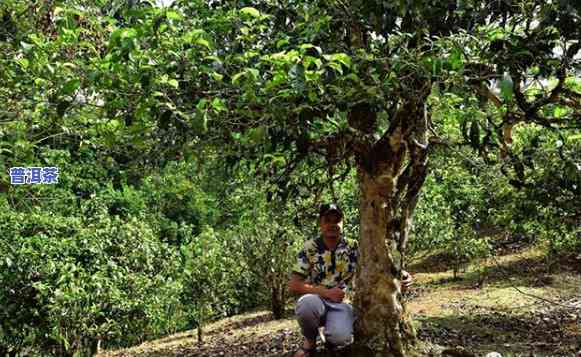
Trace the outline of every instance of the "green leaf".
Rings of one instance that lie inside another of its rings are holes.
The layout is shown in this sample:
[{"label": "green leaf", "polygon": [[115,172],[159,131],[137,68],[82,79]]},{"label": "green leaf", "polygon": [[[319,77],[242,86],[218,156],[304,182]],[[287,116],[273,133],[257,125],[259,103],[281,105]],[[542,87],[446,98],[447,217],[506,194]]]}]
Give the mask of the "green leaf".
[{"label": "green leaf", "polygon": [[113,43],[121,39],[132,39],[136,37],[137,36],[137,32],[135,29],[131,28],[119,28],[111,33],[110,40]]},{"label": "green leaf", "polygon": [[513,95],[513,82],[511,77],[507,74],[506,73],[500,83],[501,95],[505,100],[505,101],[509,101],[512,99]]},{"label": "green leaf", "polygon": [[254,80],[258,80],[259,76],[259,71],[257,69],[249,68],[248,71],[249,72],[251,73]]},{"label": "green leaf", "polygon": [[186,40],[192,41],[194,38],[200,37],[206,35],[206,34],[205,30],[201,29],[195,29],[193,30],[188,32],[185,36]]},{"label": "green leaf", "polygon": [[554,115],[556,118],[560,118],[566,116],[569,111],[567,108],[557,106],[554,110]]},{"label": "green leaf", "polygon": [[20,58],[22,59],[17,60],[17,63],[24,69],[28,68],[29,64],[29,63],[28,59],[24,58]]},{"label": "green leaf", "polygon": [[317,51],[319,55],[322,54],[322,50],[319,46],[315,46],[311,44],[303,44],[298,47],[303,50],[303,51],[308,49],[313,48]]},{"label": "green leaf", "polygon": [[356,73],[352,73],[348,74],[345,78],[346,80],[350,80],[356,82],[360,81],[359,80],[359,78]]},{"label": "green leaf", "polygon": [[203,46],[209,49],[211,48],[209,41],[205,40],[207,39],[200,38],[196,38],[193,42],[195,44]]},{"label": "green leaf", "polygon": [[245,7],[241,9],[240,8],[240,13],[243,14],[250,16],[255,18],[260,17],[260,12],[256,9],[252,7]]},{"label": "green leaf", "polygon": [[177,80],[175,79],[169,79],[167,83],[172,87],[176,89],[179,87],[179,84]]},{"label": "green leaf", "polygon": [[225,105],[223,100],[219,98],[214,98],[211,103],[212,107],[213,108],[217,111],[221,112],[222,111],[226,111],[227,109]]},{"label": "green leaf", "polygon": [[206,99],[202,98],[198,103],[196,106],[196,107],[198,110],[202,110],[206,108],[208,101]]},{"label": "green leaf", "polygon": [[279,155],[268,154],[264,155],[264,157],[265,160],[271,160],[273,164],[278,164],[282,166],[286,165],[286,159],[283,155]]},{"label": "green leaf", "polygon": [[333,62],[329,63],[328,66],[332,68],[340,74],[342,75],[343,74],[343,70],[341,65],[337,63]]},{"label": "green leaf", "polygon": [[496,41],[494,40],[504,39],[506,36],[503,29],[501,28],[494,28],[487,32],[488,37],[490,41]]},{"label": "green leaf", "polygon": [[325,55],[324,58],[330,61],[340,62],[341,63],[348,67],[351,67],[351,57],[344,53],[337,53],[335,54],[329,55]]},{"label": "green leaf", "polygon": [[283,47],[285,45],[289,44],[289,40],[285,38],[286,39],[281,39],[276,42],[276,47],[279,48]]},{"label": "green leaf", "polygon": [[204,60],[206,60],[222,63],[219,57],[211,55],[212,56],[208,56],[204,57]]},{"label": "green leaf", "polygon": [[75,91],[79,89],[80,85],[80,79],[72,79],[65,83],[63,87],[63,95],[70,95],[74,93]]},{"label": "green leaf", "polygon": [[309,68],[311,64],[315,64],[316,69],[319,69],[322,65],[322,61],[318,58],[310,56],[305,56],[303,60],[303,63],[304,67],[308,69]]},{"label": "green leaf", "polygon": [[315,81],[319,79],[321,75],[318,72],[314,71],[305,71],[305,79],[308,81]]},{"label": "green leaf", "polygon": [[109,129],[114,130],[115,130],[120,127],[121,127],[121,123],[120,121],[116,119],[111,119],[106,125]]},{"label": "green leaf", "polygon": [[266,132],[266,131],[265,127],[261,126],[256,128],[250,129],[249,134],[250,139],[253,144],[256,144],[261,142],[265,136]]},{"label": "green leaf", "polygon": [[211,48],[210,42],[204,38],[208,35],[207,34],[203,29],[194,29],[186,34],[184,37],[184,41],[187,42],[194,44],[200,45],[209,48]]},{"label": "green leaf", "polygon": [[457,70],[461,68],[463,64],[462,58],[462,54],[459,49],[454,49],[450,55],[449,60],[450,65],[452,70]]},{"label": "green leaf", "polygon": [[232,77],[232,84],[238,84],[239,81],[241,77],[245,75],[245,73],[247,72],[243,71],[236,74]]},{"label": "green leaf", "polygon": [[167,19],[174,20],[181,20],[183,19],[182,15],[175,11],[167,11],[166,14]]},{"label": "green leaf", "polygon": [[217,72],[212,72],[211,75],[213,79],[214,77],[214,80],[218,81],[222,81],[223,77],[224,76]]}]

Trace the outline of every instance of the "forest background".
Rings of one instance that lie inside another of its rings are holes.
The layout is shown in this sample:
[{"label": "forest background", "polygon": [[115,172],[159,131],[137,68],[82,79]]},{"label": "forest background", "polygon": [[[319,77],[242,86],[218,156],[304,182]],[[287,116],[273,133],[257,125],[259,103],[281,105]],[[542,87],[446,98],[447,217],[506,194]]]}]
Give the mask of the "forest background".
[{"label": "forest background", "polygon": [[[84,8],[73,2],[7,0],[0,5],[0,239],[0,352],[73,354],[94,350],[97,344],[104,348],[128,346],[179,331],[201,327],[208,321],[237,314],[259,306],[269,306],[276,316],[283,316],[287,301],[286,284],[296,254],[304,240],[317,234],[316,215],[319,203],[337,201],[345,211],[345,235],[356,239],[359,233],[359,199],[355,168],[348,165],[329,171],[324,160],[294,167],[292,179],[284,175],[291,158],[276,149],[296,145],[275,127],[257,126],[230,131],[230,135],[201,139],[228,109],[222,99],[208,95],[187,112],[172,92],[187,90],[188,72],[175,49],[207,58],[198,69],[208,81],[228,81],[241,87],[258,78],[258,72],[248,68],[232,78],[223,78],[221,61],[209,54],[214,45],[202,30],[180,31],[185,14],[177,9],[111,2]],[[436,146],[430,153],[430,168],[415,214],[405,259],[413,261],[433,252],[443,252],[458,276],[468,262],[489,258],[497,242],[510,240],[542,247],[550,265],[554,257],[581,255],[579,231],[581,175],[581,136],[577,126],[566,130],[546,130],[537,124],[515,126],[512,133],[511,160],[494,160],[481,152],[489,131],[477,122],[479,101],[440,91],[435,85],[427,101],[440,122],[439,133],[461,144]],[[57,185],[11,185],[10,167],[47,167],[59,168]],[[239,17],[241,42],[253,40],[249,27],[260,26],[261,12],[249,6],[228,15]],[[512,101],[511,81],[506,77],[492,84],[501,100]],[[579,111],[557,105],[545,109],[552,117],[579,117]],[[446,63],[429,62],[430,71],[452,70],[462,64],[454,57]],[[329,66],[338,72],[350,66],[349,56],[327,58]],[[581,93],[579,75],[567,79],[566,88]],[[315,47],[301,46],[302,55]],[[301,77],[294,66],[289,75]],[[544,83],[555,87],[556,79]]]}]

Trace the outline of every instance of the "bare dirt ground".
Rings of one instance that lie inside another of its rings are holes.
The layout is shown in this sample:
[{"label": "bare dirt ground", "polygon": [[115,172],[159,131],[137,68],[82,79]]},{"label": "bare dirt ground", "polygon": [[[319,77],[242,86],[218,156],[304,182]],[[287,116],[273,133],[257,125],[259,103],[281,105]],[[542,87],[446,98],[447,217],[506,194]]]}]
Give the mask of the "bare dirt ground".
[{"label": "bare dirt ground", "polygon": [[[417,356],[484,356],[494,351],[504,356],[581,356],[581,257],[568,257],[549,264],[540,251],[534,249],[499,251],[496,256],[469,266],[459,279],[455,280],[443,257],[435,254],[409,267],[415,278],[415,285],[406,295],[408,310],[412,312],[418,336]],[[258,311],[236,316],[209,324],[205,329],[203,343],[198,343],[196,330],[176,334],[127,349],[103,352],[99,356],[160,356],[233,357],[244,356],[289,357],[298,348],[301,338],[291,310],[287,319],[274,320],[268,311]],[[321,346],[315,356],[368,357],[367,353],[348,349],[333,352],[327,351]]]}]

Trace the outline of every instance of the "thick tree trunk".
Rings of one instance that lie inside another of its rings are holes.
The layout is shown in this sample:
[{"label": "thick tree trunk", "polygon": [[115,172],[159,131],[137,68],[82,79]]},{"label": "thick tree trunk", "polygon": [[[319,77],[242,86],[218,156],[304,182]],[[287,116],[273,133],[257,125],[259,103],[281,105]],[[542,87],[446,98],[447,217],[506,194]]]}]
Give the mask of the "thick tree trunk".
[{"label": "thick tree trunk", "polygon": [[356,279],[356,292],[354,302],[357,318],[355,325],[355,339],[357,344],[373,351],[376,356],[405,356],[409,345],[414,341],[415,335],[408,316],[401,301],[400,284],[398,278],[398,269],[394,266],[394,262],[386,244],[386,233],[392,229],[388,226],[393,221],[391,205],[393,201],[394,191],[396,183],[394,179],[388,175],[383,175],[379,178],[368,173],[360,167],[359,172],[360,196],[360,226],[359,267]]}]

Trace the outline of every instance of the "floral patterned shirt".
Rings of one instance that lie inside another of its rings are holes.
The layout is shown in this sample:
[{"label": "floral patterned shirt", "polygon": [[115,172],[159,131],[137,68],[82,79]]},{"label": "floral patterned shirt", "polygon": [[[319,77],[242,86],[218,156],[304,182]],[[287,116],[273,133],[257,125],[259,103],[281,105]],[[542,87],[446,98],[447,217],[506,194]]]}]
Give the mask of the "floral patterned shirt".
[{"label": "floral patterned shirt", "polygon": [[358,246],[356,241],[346,239],[342,236],[334,250],[329,250],[324,243],[323,239],[320,235],[319,237],[305,241],[303,249],[299,252],[295,266],[292,271],[304,277],[306,282],[312,284],[321,285],[327,288],[339,287],[346,290],[350,284],[355,274],[357,263]]}]

